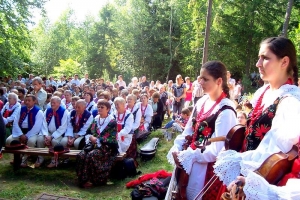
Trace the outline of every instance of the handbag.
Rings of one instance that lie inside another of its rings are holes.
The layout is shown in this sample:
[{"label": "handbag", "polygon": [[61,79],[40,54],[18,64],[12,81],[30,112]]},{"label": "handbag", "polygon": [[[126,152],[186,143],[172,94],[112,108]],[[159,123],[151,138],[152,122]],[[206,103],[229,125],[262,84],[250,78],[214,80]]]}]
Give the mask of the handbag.
[{"label": "handbag", "polygon": [[300,160],[299,156],[300,150],[299,146],[300,144],[300,138],[299,136],[298,146],[297,144],[298,148],[298,158],[294,160],[292,167],[291,172],[285,175],[278,184],[278,186],[285,186],[288,180],[289,179],[293,178],[298,179],[300,179]]},{"label": "handbag", "polygon": [[94,149],[94,145],[90,142],[84,146],[83,150],[87,153],[93,150]]}]

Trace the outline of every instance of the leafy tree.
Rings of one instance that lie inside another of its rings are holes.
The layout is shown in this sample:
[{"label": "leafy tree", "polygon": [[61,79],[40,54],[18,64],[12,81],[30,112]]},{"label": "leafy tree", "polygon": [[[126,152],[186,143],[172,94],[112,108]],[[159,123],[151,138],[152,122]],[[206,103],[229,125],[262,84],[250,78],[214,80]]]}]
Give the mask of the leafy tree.
[{"label": "leafy tree", "polygon": [[0,4],[0,63],[1,73],[5,75],[10,74],[25,73],[24,67],[30,65],[30,50],[32,43],[32,41],[29,36],[29,32],[27,24],[32,22],[30,20],[32,16],[31,11],[32,8],[41,8],[45,2],[45,0],[2,0]]}]

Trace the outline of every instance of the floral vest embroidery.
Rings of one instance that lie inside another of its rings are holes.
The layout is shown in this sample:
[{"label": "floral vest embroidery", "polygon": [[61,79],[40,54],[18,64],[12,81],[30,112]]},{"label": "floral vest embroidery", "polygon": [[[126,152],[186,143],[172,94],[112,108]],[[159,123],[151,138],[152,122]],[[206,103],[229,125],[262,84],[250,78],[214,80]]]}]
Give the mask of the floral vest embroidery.
[{"label": "floral vest embroidery", "polygon": [[[274,102],[274,103],[267,108],[258,119],[254,122],[252,126],[249,126],[249,123],[247,128],[249,133],[245,138],[245,142],[244,151],[253,150],[255,150],[258,146],[263,138],[267,132],[271,129],[272,121],[274,117],[279,103],[284,97],[278,97]],[[248,124],[249,122],[251,120],[248,120]],[[251,116],[251,113],[248,115]]]},{"label": "floral vest embroidery", "polygon": [[[64,109],[64,108],[60,106],[56,112],[55,117],[54,115],[55,119],[55,124],[57,130],[61,124],[61,121],[63,117],[64,113],[66,109]],[[52,108],[48,108],[46,112],[46,121],[48,125],[49,125],[49,124],[51,120],[53,115],[53,111]]]},{"label": "floral vest embroidery", "polygon": [[100,126],[99,128],[97,122],[94,118],[94,120],[92,124],[90,129],[93,136],[99,138],[101,143],[106,144],[117,144],[117,137],[116,139],[117,131],[117,122],[113,119],[111,120],[103,130],[104,131],[100,132]]},{"label": "floral vest embroidery", "polygon": [[35,123],[35,119],[36,115],[40,109],[40,108],[35,105],[29,112],[26,106],[21,107],[19,122],[19,124],[18,122],[20,129],[22,126],[22,124],[28,114],[28,131],[30,131],[34,125]]},{"label": "floral vest embroidery", "polygon": [[[200,123],[199,128],[197,134],[196,141],[202,143],[205,138],[207,138],[205,139],[211,138],[212,135],[215,131],[215,122],[219,114],[223,111],[227,109],[229,109],[233,111],[236,115],[236,111],[230,106],[229,106],[226,105],[221,108],[214,114],[210,116],[205,120]],[[193,129],[195,129],[196,125],[196,121],[194,116],[192,121],[193,123]],[[195,111],[193,115],[195,115],[196,112]]]}]

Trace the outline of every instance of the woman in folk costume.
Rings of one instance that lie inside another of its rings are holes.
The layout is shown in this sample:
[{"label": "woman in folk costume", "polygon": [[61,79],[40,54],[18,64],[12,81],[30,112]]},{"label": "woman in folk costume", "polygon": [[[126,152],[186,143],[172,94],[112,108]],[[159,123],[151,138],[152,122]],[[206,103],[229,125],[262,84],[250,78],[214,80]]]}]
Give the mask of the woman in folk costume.
[{"label": "woman in folk costume", "polygon": [[15,93],[11,93],[9,94],[8,95],[8,101],[4,106],[1,111],[1,115],[3,116],[4,123],[6,126],[6,137],[8,137],[11,133],[12,128],[13,124],[13,122],[15,118],[18,114],[19,113],[21,108],[21,104],[18,101],[18,97]]},{"label": "woman in folk costume", "polygon": [[[175,138],[174,145],[170,150],[167,156],[169,162],[180,168],[183,168],[189,176],[188,183],[186,189],[186,198],[190,200],[195,198],[195,197],[203,187],[206,179],[210,178],[213,171],[212,167],[218,154],[224,146],[224,142],[216,142],[206,147],[206,150],[202,152],[194,145],[196,141],[201,142],[211,137],[225,136],[228,132],[236,123],[236,114],[234,110],[234,103],[229,98],[229,89],[227,85],[226,68],[223,63],[216,61],[210,61],[203,65],[200,72],[201,82],[204,91],[207,95],[203,96],[196,104],[193,113],[188,122],[183,133]],[[176,156],[172,155],[174,151]],[[175,156],[175,164],[173,158]],[[191,141],[188,144],[187,140]]]},{"label": "woman in folk costume", "polygon": [[[247,179],[253,177],[253,171],[259,168],[265,160],[273,154],[281,152],[286,153],[290,151],[293,145],[297,144],[300,134],[299,118],[300,116],[300,89],[292,84],[297,84],[298,78],[298,73],[296,53],[295,47],[289,39],[281,37],[273,37],[265,40],[260,44],[260,48],[256,65],[258,67],[261,79],[270,83],[265,85],[256,92],[253,99],[252,104],[254,108],[250,114],[251,120],[246,129],[246,137],[244,141],[244,152],[240,153],[232,150],[223,151],[218,156],[218,160],[214,166],[216,175],[222,180],[224,184],[228,185],[233,181],[241,174]],[[255,183],[262,182],[263,178],[258,176],[260,180],[254,181],[247,181],[244,188],[247,199],[282,199],[277,196],[277,198],[262,196],[264,188]]]},{"label": "woman in folk costume", "polygon": [[66,106],[66,109],[70,112],[74,109],[72,105],[72,92],[69,90],[65,90],[64,93],[64,99],[62,99],[62,103]]},{"label": "woman in folk costume", "polygon": [[137,132],[140,125],[141,117],[141,113],[140,106],[136,103],[137,99],[136,95],[130,94],[127,97],[127,99],[126,110],[131,112],[132,113],[134,122],[133,121],[131,133],[133,134],[132,137],[132,141],[129,148],[127,152],[128,153],[127,156],[131,158],[136,159],[137,155],[137,148],[136,133]]},{"label": "woman in folk costume", "polygon": [[90,187],[94,185],[106,184],[111,168],[118,152],[117,131],[117,123],[113,116],[108,114],[111,106],[107,101],[103,100],[99,100],[97,103],[98,111],[99,115],[96,116],[90,128],[91,134],[86,135],[86,143],[92,145],[93,147],[92,151],[82,150],[77,156],[77,160],[76,171],[78,179],[80,186],[85,187]]},{"label": "woman in folk costume", "polygon": [[116,110],[114,114],[114,118],[116,119],[117,123],[117,139],[119,147],[119,153],[123,153],[127,152],[132,141],[132,126],[134,121],[133,116],[130,111],[126,110],[125,104],[126,104],[125,100],[121,97],[117,97],[114,101],[115,106]]},{"label": "woman in folk costume", "polygon": [[141,114],[141,119],[139,129],[139,131],[149,131],[149,127],[152,120],[153,113],[153,109],[151,105],[148,102],[148,98],[149,100],[147,93],[142,93],[141,96],[141,103],[137,104],[140,106]]},{"label": "woman in folk costume", "polygon": [[91,113],[92,113],[94,105],[95,105],[95,102],[93,100],[93,95],[90,93],[88,92],[84,94],[84,98],[86,103],[86,110]]}]

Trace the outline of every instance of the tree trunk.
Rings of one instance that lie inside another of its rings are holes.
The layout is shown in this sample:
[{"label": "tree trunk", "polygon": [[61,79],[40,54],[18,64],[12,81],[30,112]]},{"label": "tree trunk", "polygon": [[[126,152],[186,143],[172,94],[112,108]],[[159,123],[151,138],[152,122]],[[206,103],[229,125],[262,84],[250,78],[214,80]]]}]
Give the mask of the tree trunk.
[{"label": "tree trunk", "polygon": [[208,53],[209,39],[210,34],[211,20],[212,1],[213,0],[208,0],[208,4],[206,20],[205,37],[203,51],[202,65],[207,62]]},{"label": "tree trunk", "polygon": [[290,19],[290,17],[294,1],[295,0],[289,0],[288,3],[286,12],[285,19],[283,26],[282,35],[283,37],[287,37],[287,32]]},{"label": "tree trunk", "polygon": [[170,72],[172,67],[173,56],[172,51],[172,28],[173,14],[173,10],[171,5],[170,16],[170,20],[169,35],[169,52],[170,54],[169,67],[166,79],[166,82],[168,82],[170,76]]}]

